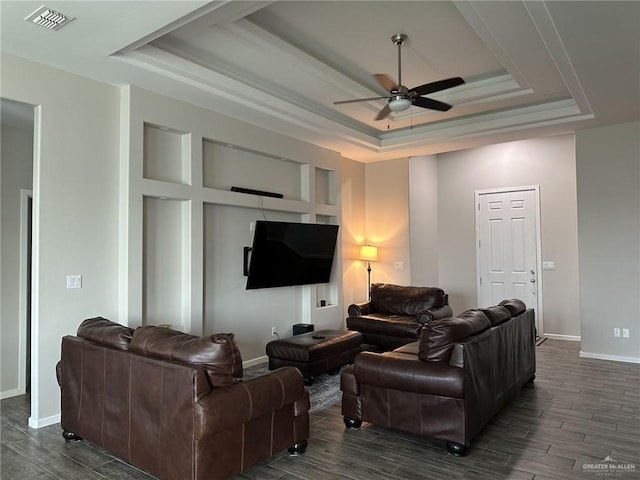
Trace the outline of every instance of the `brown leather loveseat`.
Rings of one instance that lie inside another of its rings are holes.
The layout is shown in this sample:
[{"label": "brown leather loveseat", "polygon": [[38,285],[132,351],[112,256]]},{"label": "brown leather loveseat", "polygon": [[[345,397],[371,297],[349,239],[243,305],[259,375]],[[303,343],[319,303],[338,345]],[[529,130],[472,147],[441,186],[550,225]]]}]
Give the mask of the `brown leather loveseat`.
[{"label": "brown leather loveseat", "polygon": [[303,377],[296,368],[285,367],[251,380],[242,381],[242,361],[233,334],[216,334],[200,338],[162,327],[145,326],[132,329],[99,317],[86,320],[79,327],[77,335],[62,338],[62,356],[57,369],[58,381],[61,387],[61,424],[65,440],[84,439],[103,448],[112,454],[162,479],[171,480],[228,479],[287,447],[292,454],[304,453],[309,435],[309,396],[303,384]]},{"label": "brown leather loveseat", "polygon": [[535,379],[535,331],[534,310],[525,308],[523,301],[513,299],[485,309],[469,310],[455,317],[431,321],[425,324],[418,341],[385,353],[362,352],[356,358],[354,364],[343,369],[341,376],[342,410],[346,427],[358,427],[364,421],[445,441],[449,452],[455,455],[466,455],[470,442],[496,413],[505,405],[524,384]]},{"label": "brown leather loveseat", "polygon": [[392,284],[374,283],[371,287],[370,298],[368,302],[353,304],[348,307],[348,315],[346,323],[348,329],[361,332],[363,336],[363,343],[376,346],[385,349],[392,349],[415,341],[419,338],[423,323],[436,319],[449,317],[453,314],[448,302],[448,296],[442,289],[433,287],[400,286]]}]

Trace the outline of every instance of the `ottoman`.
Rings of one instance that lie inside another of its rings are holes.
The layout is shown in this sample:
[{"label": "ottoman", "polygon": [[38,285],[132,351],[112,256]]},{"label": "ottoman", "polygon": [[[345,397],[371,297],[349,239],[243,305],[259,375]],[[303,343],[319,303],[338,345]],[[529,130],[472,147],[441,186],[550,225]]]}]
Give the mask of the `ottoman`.
[{"label": "ottoman", "polygon": [[326,372],[333,374],[338,373],[340,367],[346,364],[352,363],[356,355],[361,352],[362,338],[362,333],[354,331],[326,330],[320,330],[268,342],[266,352],[269,358],[269,369],[272,370],[284,366],[293,366],[299,369],[305,379],[305,384],[310,386],[313,382],[313,376]]}]

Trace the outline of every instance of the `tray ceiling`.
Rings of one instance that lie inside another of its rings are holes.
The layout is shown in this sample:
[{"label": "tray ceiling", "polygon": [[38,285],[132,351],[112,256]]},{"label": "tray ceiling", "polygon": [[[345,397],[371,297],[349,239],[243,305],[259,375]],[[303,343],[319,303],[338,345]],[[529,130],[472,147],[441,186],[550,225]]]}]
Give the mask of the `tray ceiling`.
[{"label": "tray ceiling", "polygon": [[[134,84],[294,137],[341,152],[346,157],[366,161],[432,153],[533,136],[556,134],[598,125],[638,120],[640,106],[640,2],[521,2],[448,1],[370,2],[366,1],[190,2],[52,2],[48,5],[76,19],[57,32],[42,31],[22,20],[42,3],[2,1],[2,50],[115,85]],[[379,122],[373,119],[387,99],[336,105],[335,101],[382,96],[387,94],[371,75],[382,72],[397,80],[397,50],[390,37],[398,32],[409,35],[402,52],[402,84],[411,87],[453,76],[464,77],[466,84],[427,96],[454,105],[448,113],[413,107]],[[108,27],[103,20],[111,17]]]}]

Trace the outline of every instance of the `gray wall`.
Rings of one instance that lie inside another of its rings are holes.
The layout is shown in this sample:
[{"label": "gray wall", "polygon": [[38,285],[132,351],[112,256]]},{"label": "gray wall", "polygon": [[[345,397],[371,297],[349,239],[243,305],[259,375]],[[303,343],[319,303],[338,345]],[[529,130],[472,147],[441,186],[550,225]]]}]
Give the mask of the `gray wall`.
[{"label": "gray wall", "polygon": [[412,285],[435,286],[439,285],[438,262],[438,162],[436,154],[430,156],[414,157],[410,159],[409,190],[410,207],[409,218],[411,281]]},{"label": "gray wall", "polygon": [[[33,130],[18,128],[2,125],[1,134],[1,190],[2,194],[1,205],[1,262],[2,266],[0,332],[0,396],[4,397],[20,393],[24,386],[19,384],[19,368],[23,355],[26,359],[26,325],[21,325],[20,310],[20,282],[23,278],[20,264],[21,242],[21,189],[32,190],[33,142]],[[22,339],[20,333],[22,327]]]},{"label": "gray wall", "polygon": [[[378,262],[372,262],[371,282],[393,283],[407,285],[411,283],[411,265],[409,251],[409,194],[408,190],[409,164],[409,158],[401,158],[367,164],[365,170],[365,193],[367,242],[378,247]],[[400,262],[404,263],[404,269],[395,269],[395,262]]]},{"label": "gray wall", "polygon": [[450,295],[450,302],[455,313],[477,305],[474,191],[504,187],[540,185],[542,259],[555,261],[556,270],[542,272],[542,282],[544,305],[542,333],[574,337],[580,335],[579,306],[575,155],[573,134],[493,145],[438,155],[438,221],[439,283]]},{"label": "gray wall", "polygon": [[[640,126],[637,122],[577,132],[576,137],[579,238],[582,333],[582,352],[589,356],[614,356],[639,360],[640,354]],[[613,327],[630,329],[630,338],[613,338]]]},{"label": "gray wall", "polygon": [[[366,262],[358,260],[359,248],[366,240],[365,207],[365,164],[344,158],[342,162],[342,183],[341,187],[342,201],[342,223],[341,227],[343,247],[342,253],[343,257],[343,297],[344,305],[343,318],[347,317],[347,309],[350,304],[364,301],[367,297],[367,282]],[[343,322],[342,327],[346,328]]]},{"label": "gray wall", "polygon": [[[40,141],[35,145],[34,174],[34,237],[32,362],[33,366],[30,426],[37,427],[60,420],[59,388],[54,375],[56,363],[60,356],[60,340],[62,336],[75,332],[79,323],[89,316],[98,314],[118,320],[118,227],[119,91],[115,88],[3,53],[1,60],[0,97],[37,106],[35,121],[35,136]],[[69,274],[81,274],[83,279],[82,289],[67,290],[65,277]]]}]

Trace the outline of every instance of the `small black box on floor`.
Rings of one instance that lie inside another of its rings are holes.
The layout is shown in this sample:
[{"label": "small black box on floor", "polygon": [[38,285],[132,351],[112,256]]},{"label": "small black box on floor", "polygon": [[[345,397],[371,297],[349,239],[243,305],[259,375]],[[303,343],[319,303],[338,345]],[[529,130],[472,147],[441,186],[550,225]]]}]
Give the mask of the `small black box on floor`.
[{"label": "small black box on floor", "polygon": [[293,327],[293,335],[297,335],[314,331],[314,325],[312,324],[294,324]]}]

